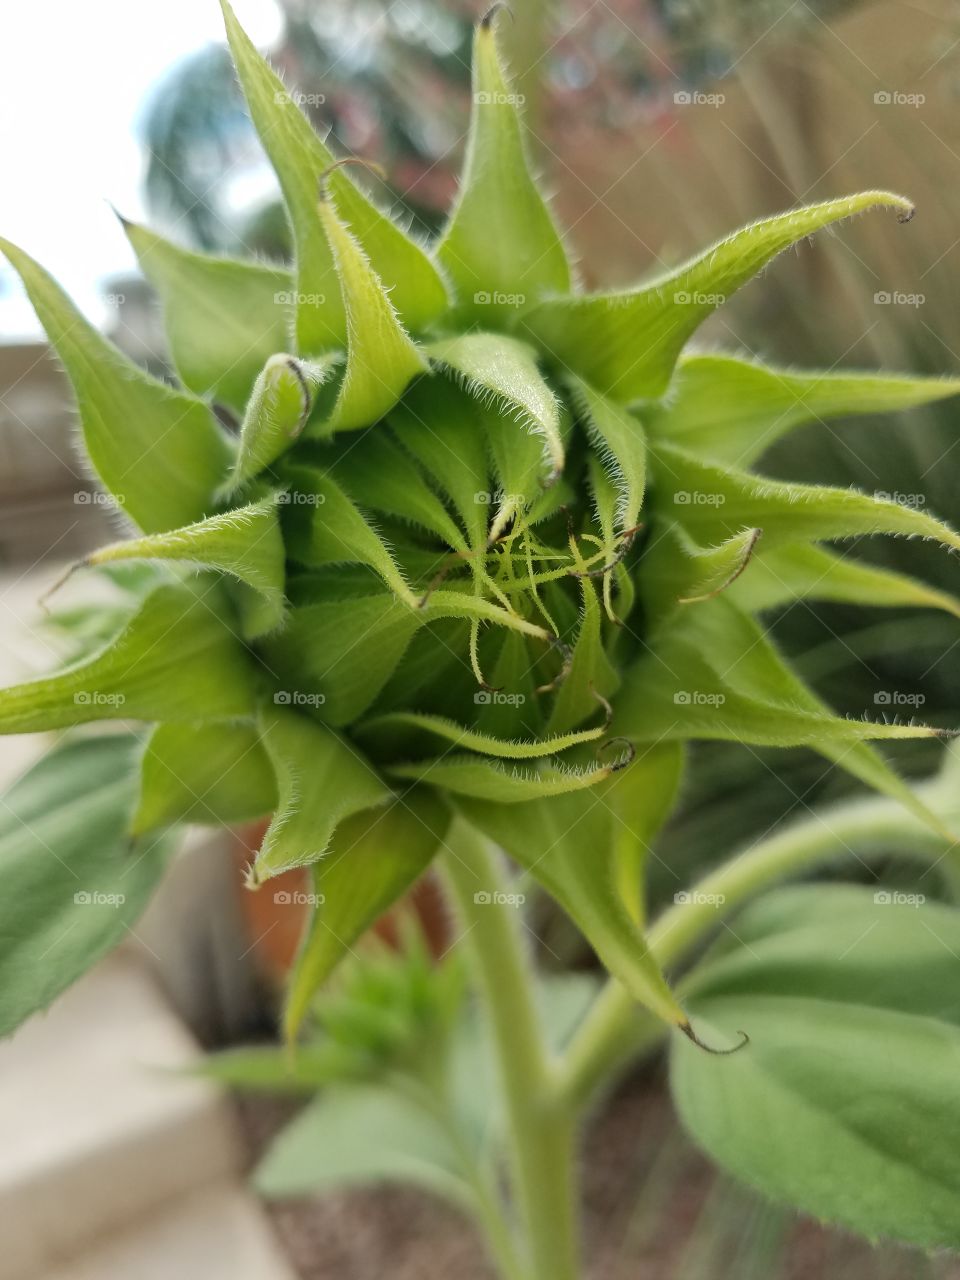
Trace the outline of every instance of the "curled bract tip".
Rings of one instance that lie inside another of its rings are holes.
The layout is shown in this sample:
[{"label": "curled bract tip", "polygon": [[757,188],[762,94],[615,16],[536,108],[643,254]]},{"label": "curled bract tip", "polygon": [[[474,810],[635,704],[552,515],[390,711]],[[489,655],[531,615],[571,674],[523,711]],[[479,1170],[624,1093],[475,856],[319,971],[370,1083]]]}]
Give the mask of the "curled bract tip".
[{"label": "curled bract tip", "polygon": [[497,2],[490,6],[483,15],[480,20],[479,25],[481,29],[486,30],[490,29],[498,14],[502,11],[508,15],[512,21],[514,16],[511,7],[502,0],[497,0]]},{"label": "curled bract tip", "polygon": [[378,163],[358,156],[342,157],[322,171],[318,177],[319,194],[322,201],[326,198],[326,185],[331,174],[335,171],[345,166],[356,165],[366,168],[382,181],[386,181],[386,170]]},{"label": "curled bract tip", "polygon": [[625,750],[625,754],[622,758],[607,766],[611,773],[619,772],[633,762],[636,756],[636,745],[627,738],[618,736],[610,739],[598,747],[596,754],[597,759],[602,762],[602,756],[609,753],[612,747]]},{"label": "curled bract tip", "polygon": [[902,224],[908,223],[914,218],[916,211],[916,206],[911,203],[907,208],[902,210],[898,215],[898,222]]},{"label": "curled bract tip", "polygon": [[744,1030],[738,1030],[737,1034],[742,1038],[739,1043],[729,1048],[717,1048],[707,1045],[695,1032],[690,1022],[688,1021],[679,1024],[679,1028],[697,1047],[714,1056],[727,1056],[737,1053],[751,1041],[749,1036]]}]

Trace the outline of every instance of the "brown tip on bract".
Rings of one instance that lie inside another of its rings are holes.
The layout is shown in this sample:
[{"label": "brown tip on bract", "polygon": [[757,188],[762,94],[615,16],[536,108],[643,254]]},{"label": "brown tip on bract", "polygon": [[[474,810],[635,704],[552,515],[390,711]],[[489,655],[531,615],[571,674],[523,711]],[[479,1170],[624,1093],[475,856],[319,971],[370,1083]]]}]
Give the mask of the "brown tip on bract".
[{"label": "brown tip on bract", "polygon": [[740,1043],[732,1047],[721,1049],[712,1047],[703,1042],[693,1029],[689,1021],[679,1024],[679,1028],[697,1047],[714,1056],[727,1056],[737,1053],[749,1043],[750,1039],[749,1035],[743,1030],[738,1030],[737,1034],[742,1037]]},{"label": "brown tip on bract", "polygon": [[606,767],[611,774],[622,770],[632,763],[636,756],[636,745],[625,737],[614,737],[604,743],[597,749],[596,756],[599,762],[602,754],[609,753],[611,748],[619,747],[627,749],[624,758]]},{"label": "brown tip on bract", "polygon": [[914,217],[916,213],[916,206],[911,204],[908,209],[901,211],[898,215],[898,222],[902,224],[910,222]]},{"label": "brown tip on bract", "polygon": [[509,5],[503,2],[503,0],[498,0],[498,2],[493,4],[484,14],[480,19],[479,26],[481,30],[490,30],[495,19],[502,10],[513,20],[513,13]]},{"label": "brown tip on bract", "polygon": [[56,579],[54,583],[41,594],[37,601],[38,606],[46,615],[50,612],[47,605],[48,600],[65,585],[75,572],[85,567],[89,567],[94,561],[92,554],[74,563]]}]

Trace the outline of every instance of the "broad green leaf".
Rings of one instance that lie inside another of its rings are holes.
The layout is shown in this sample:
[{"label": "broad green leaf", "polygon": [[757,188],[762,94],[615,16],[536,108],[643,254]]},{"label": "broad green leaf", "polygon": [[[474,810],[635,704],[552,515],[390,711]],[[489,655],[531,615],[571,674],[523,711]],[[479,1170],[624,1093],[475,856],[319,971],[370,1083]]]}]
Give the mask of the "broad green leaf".
[{"label": "broad green leaf", "polygon": [[[648,804],[659,813],[659,797],[645,794],[645,788],[633,789],[629,766],[595,788],[522,803],[501,803],[492,798],[474,799],[459,797],[456,803],[472,824],[504,849],[542,884],[577,924],[607,969],[621,980],[635,998],[671,1025],[684,1025],[686,1018],[648,949],[645,937],[619,892],[617,861],[623,823],[643,831],[641,815]],[[631,803],[621,803],[629,793]]]},{"label": "broad green leaf", "polygon": [[360,811],[383,805],[391,795],[371,765],[354,746],[328,728],[286,708],[289,690],[275,695],[274,704],[261,715],[261,737],[277,777],[278,806],[251,870],[254,885],[291,868],[314,863],[325,854],[339,822]]},{"label": "broad green leaf", "polygon": [[618,674],[608,659],[603,646],[601,609],[591,578],[584,576],[580,578],[582,611],[569,669],[558,690],[548,725],[551,732],[565,732],[581,722],[598,708],[598,697],[612,698],[619,684]]},{"label": "broad green leaf", "polygon": [[18,272],[49,339],[63,363],[76,396],[86,452],[104,485],[131,519],[149,534],[201,520],[213,507],[213,496],[228,471],[231,456],[229,443],[205,402],[159,381],[134,364],[87,322],[52,277],[27,255],[6,240],[0,239],[0,249]]},{"label": "broad green leaf", "polygon": [[437,257],[454,286],[457,300],[465,313],[485,322],[506,322],[545,293],[569,291],[572,275],[564,247],[549,209],[530,172],[517,107],[517,95],[510,91],[498,55],[492,21],[485,21],[477,27],[473,49],[473,106],[460,192],[438,246]]},{"label": "broad green leaf", "polygon": [[246,650],[230,629],[227,612],[214,583],[204,580],[194,585],[164,585],[152,592],[119,635],[93,656],[48,677],[0,690],[0,734],[39,732],[97,720],[134,719],[153,721],[185,721],[250,715],[255,699],[255,674]]},{"label": "broad green leaf", "polygon": [[937,905],[896,905],[893,895],[845,886],[781,891],[757,902],[738,918],[733,933],[744,942],[704,965],[689,979],[691,1010],[719,1035],[746,1030],[751,1042],[742,1052],[717,1060],[675,1042],[670,1072],[674,1096],[686,1127],[716,1161],[769,1196],[871,1238],[890,1237],[926,1248],[960,1246],[960,1154],[960,1112],[955,1085],[960,1049],[956,980],[960,927],[956,909]]},{"label": "broad green leaf", "polygon": [[580,379],[571,378],[570,383],[574,398],[595,451],[617,489],[617,526],[620,531],[631,530],[637,525],[643,504],[646,481],[646,438],[639,420],[625,411],[620,405],[600,395]]},{"label": "broad green leaf", "polygon": [[195,252],[175,244],[146,227],[121,219],[125,232],[137,256],[141,269],[160,297],[171,357],[181,382],[194,393],[243,412],[261,368],[271,355],[291,346],[295,297],[293,278],[286,268],[261,262],[247,262]]},{"label": "broad green leaf", "polygon": [[47,1007],[51,1001],[122,940],[142,912],[165,867],[172,846],[168,838],[132,843],[126,831],[135,796],[138,742],[127,735],[112,734],[62,744],[50,752],[9,790],[0,803],[0,875],[7,886],[0,900],[0,1035],[7,1035],[32,1014]]},{"label": "broad green leaf", "polygon": [[284,1031],[289,1042],[295,1040],[317,991],[363,933],[411,886],[426,868],[443,839],[449,820],[446,811],[430,793],[413,791],[386,808],[356,814],[339,825],[324,858],[313,866],[312,880],[316,904],[288,986],[284,1016]]},{"label": "broad green leaf", "polygon": [[923,511],[883,496],[873,496],[851,489],[788,483],[709,463],[684,450],[660,444],[650,452],[654,478],[653,501],[659,514],[682,525],[702,545],[719,543],[747,528],[762,528],[764,550],[804,540],[820,540],[883,533],[934,539],[946,546],[960,549],[960,536],[943,523]]},{"label": "broad green leaf", "polygon": [[[349,328],[330,245],[317,211],[320,179],[337,159],[314,131],[292,95],[247,38],[226,0],[222,1],[228,39],[253,122],[278,177],[293,230],[296,253],[296,330],[300,354],[313,355],[343,344]],[[442,280],[424,250],[359,191],[345,174],[339,170],[329,175],[329,184],[343,217],[349,222],[385,286],[392,291],[392,303],[410,327],[419,331],[446,308],[446,293]]]},{"label": "broad green leaf", "polygon": [[751,571],[731,587],[731,598],[748,610],[767,609],[799,599],[830,600],[882,607],[922,607],[939,609],[960,617],[960,600],[907,575],[871,565],[849,555],[813,545],[785,545],[766,553],[761,543],[751,563]]},{"label": "broad green leaf", "polygon": [[425,783],[457,795],[512,805],[594,787],[610,777],[627,763],[630,754],[622,752],[609,763],[588,765],[543,764],[527,769],[514,768],[509,770],[497,762],[485,760],[469,755],[448,754],[436,759],[413,763],[391,764],[384,769],[390,776]]},{"label": "broad green leaf", "polygon": [[559,402],[539,371],[534,351],[524,343],[505,335],[476,332],[431,342],[425,349],[429,357],[453,371],[473,396],[491,399],[514,418],[520,427],[539,438],[543,452],[544,466],[544,484],[548,485],[557,479],[564,467],[565,451],[561,432]]},{"label": "broad green leaf", "polygon": [[903,739],[936,736],[940,731],[924,725],[882,723],[836,716],[792,671],[758,625],[722,596],[686,610],[626,675],[616,709],[613,729],[634,741],[656,742],[688,738],[742,741],[773,746],[807,745],[874,788],[893,797],[940,834],[946,832],[942,823],[868,744],[869,739]]},{"label": "broad green leaf", "polygon": [[611,829],[615,880],[620,896],[632,919],[641,925],[646,914],[645,872],[653,841],[669,817],[676,803],[683,777],[685,758],[683,744],[674,742],[651,744],[640,751],[631,766],[616,776],[607,789],[605,800],[614,814]]},{"label": "broad green leaf", "polygon": [[357,726],[356,733],[362,739],[369,739],[380,745],[386,740],[391,741],[434,736],[442,738],[457,747],[483,755],[509,759],[534,759],[560,753],[570,748],[602,737],[607,731],[605,725],[572,733],[551,735],[539,740],[524,741],[503,739],[463,726],[448,718],[411,712],[394,712],[373,717]]},{"label": "broad green leaf", "polygon": [[357,241],[325,198],[319,204],[319,215],[332,251],[341,288],[346,315],[347,339],[347,362],[342,384],[330,418],[322,426],[322,433],[357,429],[373,424],[394,406],[411,380],[428,369],[426,359],[404,329],[383,284]]},{"label": "broad green leaf", "polygon": [[419,599],[409,586],[386,544],[349,496],[331,476],[314,467],[295,467],[288,471],[292,484],[287,527],[289,555],[305,564],[315,566],[353,562],[369,565],[398,599],[408,607],[415,607]]},{"label": "broad green leaf", "polygon": [[812,421],[902,410],[960,393],[960,381],[847,371],[812,372],[774,368],[734,356],[705,354],[680,359],[667,401],[644,410],[644,421],[650,434],[721,462],[745,468],[777,440],[796,427]]},{"label": "broad green leaf", "polygon": [[202,1060],[192,1073],[214,1081],[225,1088],[249,1093],[284,1094],[315,1094],[320,1088],[340,1081],[344,1076],[345,1054],[339,1045],[325,1043],[299,1046],[295,1054],[290,1052],[288,1047],[279,1045],[252,1045],[228,1049],[211,1055]]},{"label": "broad green leaf", "polygon": [[878,206],[892,208],[906,220],[913,208],[903,197],[880,191],[867,192],[806,207],[751,223],[679,267],[635,289],[549,299],[522,315],[519,330],[539,342],[546,354],[591,383],[596,390],[624,403],[656,398],[666,392],[676,360],[685,343],[704,320],[779,253],[823,227]]},{"label": "broad green leaf", "polygon": [[358,1084],[337,1086],[326,1091],[283,1130],[257,1168],[253,1182],[259,1193],[269,1198],[310,1195],[328,1190],[385,1183],[412,1184],[467,1208],[472,1193],[463,1178],[460,1155],[433,1108],[414,1100],[409,1094],[383,1086]]},{"label": "broad green leaf", "polygon": [[320,386],[327,381],[340,359],[334,356],[311,361],[301,361],[286,354],[272,354],[257,377],[242,422],[238,452],[228,484],[231,493],[273,463],[291,447],[305,426]]},{"label": "broad green leaf", "polygon": [[227,826],[247,822],[272,812],[278,803],[274,772],[256,730],[251,724],[238,722],[166,724],[155,727],[142,758],[139,800],[130,830],[137,835],[178,822]]},{"label": "broad green leaf", "polygon": [[98,565],[133,559],[152,559],[188,563],[204,570],[218,570],[246,585],[255,594],[244,614],[244,633],[251,638],[279,627],[284,613],[285,552],[277,513],[277,495],[231,510],[186,527],[111,544],[91,554],[83,563]]}]

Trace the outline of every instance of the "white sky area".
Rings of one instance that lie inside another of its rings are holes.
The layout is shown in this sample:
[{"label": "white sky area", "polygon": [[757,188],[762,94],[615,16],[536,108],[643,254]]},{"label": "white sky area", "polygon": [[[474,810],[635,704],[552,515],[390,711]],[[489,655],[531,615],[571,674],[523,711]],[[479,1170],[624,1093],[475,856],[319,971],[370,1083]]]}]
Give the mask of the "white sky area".
[{"label": "white sky area", "polygon": [[[168,69],[183,56],[224,38],[218,0],[7,0],[0,18],[0,234],[15,242],[46,266],[94,321],[103,320],[102,287],[107,276],[135,268],[134,257],[108,204],[135,220],[145,218],[142,191],[144,158],[134,130],[150,92]],[[5,260],[0,259],[0,341],[41,334],[31,309]],[[234,0],[234,9],[255,42],[264,48],[275,42],[283,26],[275,0]]]}]

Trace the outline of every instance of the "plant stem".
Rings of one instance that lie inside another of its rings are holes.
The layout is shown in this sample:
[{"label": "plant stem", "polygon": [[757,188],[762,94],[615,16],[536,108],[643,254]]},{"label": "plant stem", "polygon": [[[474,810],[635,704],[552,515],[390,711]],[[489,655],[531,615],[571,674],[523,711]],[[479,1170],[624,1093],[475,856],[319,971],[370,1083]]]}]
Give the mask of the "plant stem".
[{"label": "plant stem", "polygon": [[529,1280],[578,1280],[573,1169],[574,1127],[572,1110],[558,1095],[536,1003],[533,976],[527,958],[518,910],[506,902],[508,888],[498,861],[485,840],[462,819],[457,819],[449,836],[443,861],[446,880],[464,931],[463,942],[473,961],[478,990],[491,1025],[505,1105],[506,1138],[509,1146],[511,1174],[529,1262]]},{"label": "plant stem", "polygon": [[[832,806],[755,844],[706,875],[685,898],[663,912],[647,932],[648,947],[664,968],[681,960],[716,927],[718,922],[749,898],[764,889],[849,853],[858,859],[895,853],[917,858],[939,868],[952,890],[957,884],[957,861],[948,854],[957,847],[933,832],[894,801],[871,797]],[[583,1103],[644,1047],[654,1044],[668,1029],[641,1008],[618,980],[610,978],[570,1044],[561,1067],[558,1087],[572,1103]],[[929,800],[940,794],[940,803],[930,806],[942,810],[942,795],[935,782],[921,789]]]}]

